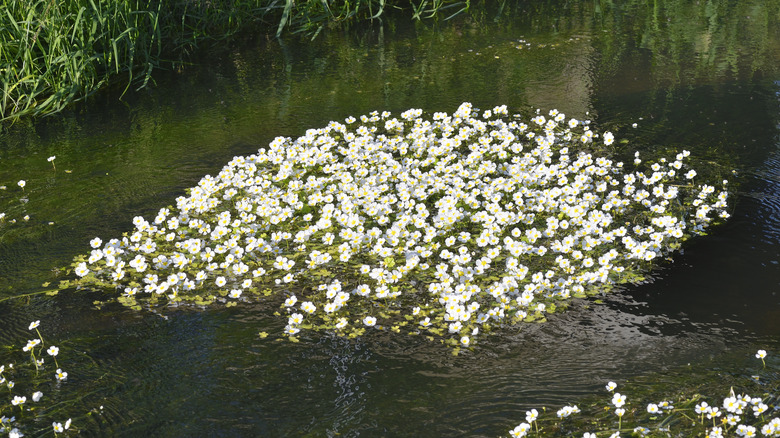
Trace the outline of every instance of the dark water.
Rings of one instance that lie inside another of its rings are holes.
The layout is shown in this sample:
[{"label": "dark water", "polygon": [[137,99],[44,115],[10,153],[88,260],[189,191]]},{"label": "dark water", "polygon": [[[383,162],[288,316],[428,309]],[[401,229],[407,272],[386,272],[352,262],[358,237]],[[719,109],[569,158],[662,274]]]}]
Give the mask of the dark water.
[{"label": "dark water", "polygon": [[[780,352],[780,29],[779,2],[725,1],[630,3],[618,7],[608,2],[520,2],[478,18],[419,24],[397,19],[345,31],[324,32],[315,40],[253,38],[203,55],[192,64],[157,75],[157,86],[126,95],[120,103],[115,92],[104,93],[68,113],[33,122],[20,121],[0,136],[0,210],[7,214],[0,230],[0,319],[0,346],[27,341],[29,321],[41,319],[43,335],[63,349],[58,359],[71,377],[51,395],[68,402],[27,432],[31,437],[70,416],[86,436],[498,436],[516,425],[530,407],[556,408],[600,391],[608,380],[620,382],[698,363],[743,368],[757,348]],[[690,241],[682,253],[652,273],[652,283],[628,287],[605,298],[603,304],[581,303],[544,324],[496,333],[474,350],[453,358],[445,348],[422,339],[376,334],[355,342],[312,333],[296,344],[258,338],[258,331],[279,332],[283,325],[261,304],[197,311],[178,310],[160,316],[111,306],[98,311],[91,303],[102,295],[79,293],[22,297],[43,290],[42,283],[56,280],[52,270],[87,250],[89,238],[120,236],[136,215],[152,216],[208,173],[214,174],[235,155],[251,154],[277,136],[296,136],[328,122],[377,110],[401,111],[413,107],[452,113],[463,100],[485,109],[503,103],[517,110],[556,108],[575,118],[589,117],[600,127],[632,140],[615,154],[688,149],[703,168],[726,172],[738,189],[732,220],[706,237]],[[56,155],[56,172],[46,159]],[[23,178],[27,183],[24,192],[15,183]]]}]

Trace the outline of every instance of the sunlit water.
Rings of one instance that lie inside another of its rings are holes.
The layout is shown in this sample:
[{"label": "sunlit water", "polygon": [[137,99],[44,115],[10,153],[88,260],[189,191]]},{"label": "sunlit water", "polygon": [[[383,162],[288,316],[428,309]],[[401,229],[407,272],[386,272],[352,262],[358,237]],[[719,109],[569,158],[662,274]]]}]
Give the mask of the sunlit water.
[{"label": "sunlit water", "polygon": [[[596,303],[582,302],[544,324],[503,330],[457,357],[426,339],[378,333],[353,342],[322,334],[306,334],[298,344],[274,340],[284,323],[272,315],[274,309],[260,304],[224,309],[165,311],[163,316],[111,306],[98,310],[91,303],[102,295],[77,292],[0,301],[0,344],[25,343],[29,321],[40,319],[44,336],[61,347],[60,362],[68,364],[69,382],[51,394],[71,402],[56,414],[71,418],[87,436],[496,436],[515,426],[530,407],[556,408],[600,391],[607,380],[619,382],[696,363],[736,363],[759,348],[777,347],[780,330],[780,125],[780,33],[776,8],[757,2],[710,2],[707,11],[670,2],[655,16],[640,2],[619,11],[586,3],[510,10],[499,21],[454,21],[428,27],[399,20],[343,32],[325,32],[315,40],[255,40],[207,55],[178,71],[158,74],[158,85],[118,99],[117,93],[103,93],[72,112],[34,122],[22,121],[0,136],[0,210],[8,215],[0,230],[0,299],[42,291],[44,282],[57,281],[52,269],[67,265],[74,255],[86,252],[92,236],[113,237],[130,228],[133,215],[151,216],[209,173],[214,174],[235,155],[251,154],[277,136],[296,136],[334,120],[378,110],[401,111],[410,108],[453,112],[463,100],[483,108],[504,104],[522,111],[557,108],[572,117],[587,118],[632,140],[615,153],[628,156],[666,146],[689,149],[700,160],[738,171],[729,178],[740,185],[732,220],[708,236],[694,240],[650,275],[652,282],[628,286]],[[55,155],[56,172],[47,160]],[[15,183],[27,180],[24,192]]]}]

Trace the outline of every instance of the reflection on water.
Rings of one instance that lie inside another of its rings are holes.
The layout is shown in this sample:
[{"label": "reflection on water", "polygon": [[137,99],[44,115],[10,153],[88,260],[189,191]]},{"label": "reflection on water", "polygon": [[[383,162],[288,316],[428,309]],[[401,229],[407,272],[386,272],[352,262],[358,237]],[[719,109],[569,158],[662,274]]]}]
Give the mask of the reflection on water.
[{"label": "reflection on water", "polygon": [[[600,303],[580,303],[547,323],[491,334],[474,350],[453,358],[444,347],[421,338],[375,334],[356,342],[313,333],[296,344],[256,336],[282,330],[271,309],[259,304],[203,311],[178,310],[159,315],[110,306],[99,311],[90,304],[102,294],[83,292],[0,301],[0,344],[27,341],[29,321],[41,319],[45,335],[59,343],[70,377],[57,396],[77,402],[61,408],[90,436],[497,436],[517,424],[525,408],[556,407],[601,390],[605,382],[674,369],[695,362],[713,363],[778,343],[778,254],[780,182],[778,68],[771,60],[780,58],[777,7],[760,1],[710,1],[700,8],[681,1],[656,2],[656,10],[639,1],[610,6],[607,2],[522,2],[504,10],[498,22],[463,20],[428,27],[401,21],[345,32],[324,33],[316,41],[261,41],[208,56],[204,63],[158,76],[158,87],[127,96],[123,105],[110,92],[67,114],[33,122],[24,120],[0,136],[0,210],[8,215],[0,227],[0,299],[42,291],[41,283],[56,280],[51,270],[85,250],[91,237],[121,235],[136,214],[150,215],[171,202],[204,175],[216,172],[234,156],[252,153],[278,135],[295,136],[333,120],[377,110],[453,111],[464,100],[482,108],[504,103],[520,110],[557,108],[576,118],[590,112],[596,123],[632,139],[615,154],[652,153],[665,147],[684,148],[713,172],[737,170],[740,195],[731,222],[708,237],[692,241],[672,262],[662,262],[650,283],[627,287]],[[20,178],[28,181],[24,193],[15,185]],[[56,154],[56,173],[45,159]]]}]

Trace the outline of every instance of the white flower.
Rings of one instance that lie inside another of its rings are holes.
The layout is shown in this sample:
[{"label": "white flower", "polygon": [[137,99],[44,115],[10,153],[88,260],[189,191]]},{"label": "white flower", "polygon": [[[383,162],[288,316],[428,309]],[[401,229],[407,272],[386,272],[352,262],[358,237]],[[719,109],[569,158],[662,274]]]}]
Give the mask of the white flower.
[{"label": "white flower", "polygon": [[82,262],[75,267],[75,272],[79,277],[83,277],[87,275],[91,271],[87,268],[86,263],[86,262]]},{"label": "white flower", "polygon": [[40,326],[40,320],[36,320],[36,321],[30,323],[28,330],[32,330]]},{"label": "white flower", "polygon": [[32,399],[35,402],[37,402],[42,398],[43,394],[42,392],[38,391],[34,393],[33,392]]},{"label": "white flower", "polygon": [[612,404],[617,408],[619,408],[623,406],[626,402],[626,396],[619,393],[615,393],[613,396],[612,400]]},{"label": "white flower", "polygon": [[580,412],[579,408],[575,405],[571,406],[565,406],[557,411],[557,416],[560,418],[565,418],[574,413],[576,413]]},{"label": "white flower", "polygon": [[755,358],[764,359],[767,355],[767,354],[765,350],[761,349],[762,350],[758,350],[758,351],[755,356],[757,357]]},{"label": "white flower", "polygon": [[759,416],[768,410],[768,405],[765,404],[760,402],[758,403],[752,407],[754,414],[755,418]]},{"label": "white flower", "polygon": [[22,180],[19,180],[21,181],[17,181],[19,182],[17,183],[19,187],[24,188],[26,184],[26,181]]},{"label": "white flower", "polygon": [[57,369],[56,372],[55,376],[58,382],[59,381],[63,381],[67,379],[68,373],[61,370],[62,369]]},{"label": "white flower", "polygon": [[521,423],[521,424],[517,426],[512,430],[509,431],[510,436],[514,437],[515,438],[521,438],[526,436],[528,432],[531,428],[530,424],[526,423]]},{"label": "white flower", "polygon": [[36,339],[32,340],[28,340],[28,341],[27,345],[23,348],[23,351],[26,352],[31,350],[39,344],[40,344],[41,340],[39,339]]},{"label": "white flower", "polygon": [[376,319],[375,317],[371,316],[366,316],[363,320],[363,322],[365,325],[370,327],[375,325],[377,320]]},{"label": "white flower", "polygon": [[55,346],[51,345],[47,351],[48,354],[52,356],[57,356],[59,351],[59,348]]},{"label": "white flower", "polygon": [[26,401],[26,397],[22,396],[14,396],[12,400],[11,401],[12,405],[17,406],[25,403]]}]

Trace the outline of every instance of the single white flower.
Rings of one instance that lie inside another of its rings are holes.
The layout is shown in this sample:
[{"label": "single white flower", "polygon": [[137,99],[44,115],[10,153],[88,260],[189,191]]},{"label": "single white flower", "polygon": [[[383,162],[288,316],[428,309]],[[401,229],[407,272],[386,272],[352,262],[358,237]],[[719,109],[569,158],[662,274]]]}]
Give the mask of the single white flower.
[{"label": "single white flower", "polygon": [[12,400],[11,401],[12,405],[17,406],[25,403],[26,401],[26,397],[22,396],[14,396]]},{"label": "single white flower", "polygon": [[612,404],[617,408],[619,408],[623,406],[626,402],[626,396],[619,393],[615,393],[613,396],[612,400]]},{"label": "single white flower", "polygon": [[63,381],[67,379],[68,373],[63,371],[62,370],[58,368],[55,375],[57,381]]},{"label": "single white flower", "polygon": [[86,264],[86,262],[82,262],[75,267],[75,272],[79,277],[83,277],[87,275],[90,271]]}]

